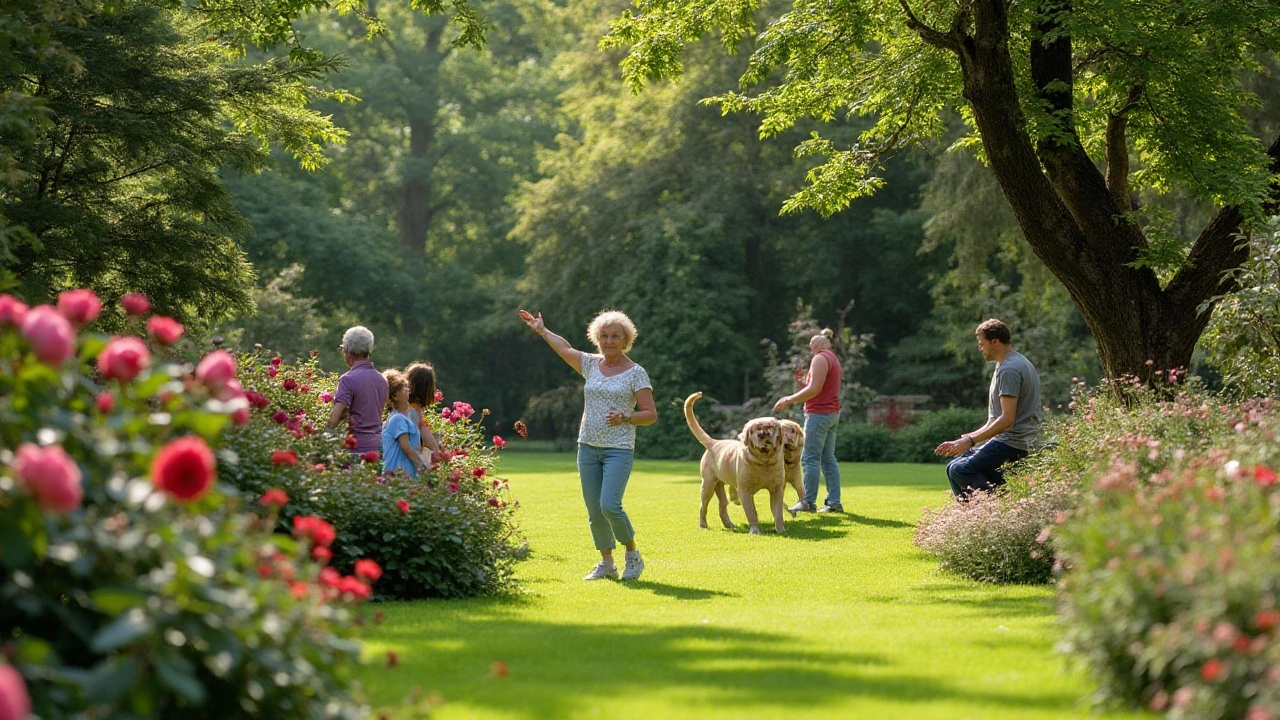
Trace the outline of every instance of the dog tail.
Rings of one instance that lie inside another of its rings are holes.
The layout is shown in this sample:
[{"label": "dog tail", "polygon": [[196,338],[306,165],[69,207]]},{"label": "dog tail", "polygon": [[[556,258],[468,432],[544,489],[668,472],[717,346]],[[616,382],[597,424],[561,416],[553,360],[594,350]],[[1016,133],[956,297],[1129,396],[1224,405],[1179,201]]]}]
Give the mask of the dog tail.
[{"label": "dog tail", "polygon": [[694,414],[693,407],[695,402],[702,397],[702,392],[696,392],[688,397],[685,401],[684,406],[684,413],[691,432],[702,445],[709,448],[714,441],[703,429],[698,422]]}]

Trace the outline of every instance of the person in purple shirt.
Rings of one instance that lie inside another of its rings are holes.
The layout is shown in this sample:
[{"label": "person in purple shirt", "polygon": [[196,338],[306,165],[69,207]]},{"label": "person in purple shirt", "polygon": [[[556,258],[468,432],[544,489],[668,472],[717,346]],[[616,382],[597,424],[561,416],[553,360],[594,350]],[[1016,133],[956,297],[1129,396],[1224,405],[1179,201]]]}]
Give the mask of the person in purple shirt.
[{"label": "person in purple shirt", "polygon": [[369,359],[374,343],[374,337],[371,331],[362,326],[355,326],[345,331],[340,349],[344,352],[344,362],[351,369],[340,377],[327,427],[333,429],[345,420],[357,443],[353,450],[356,454],[381,450],[382,411],[388,399],[388,383]]}]

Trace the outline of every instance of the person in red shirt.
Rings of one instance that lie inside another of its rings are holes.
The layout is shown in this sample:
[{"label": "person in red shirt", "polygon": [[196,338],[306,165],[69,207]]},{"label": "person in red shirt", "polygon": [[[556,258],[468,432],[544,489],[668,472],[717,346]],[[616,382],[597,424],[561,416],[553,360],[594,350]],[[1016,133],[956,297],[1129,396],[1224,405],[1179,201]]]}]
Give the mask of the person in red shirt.
[{"label": "person in red shirt", "polygon": [[[778,400],[774,407],[775,412],[782,412],[793,403],[804,402],[805,416],[804,428],[805,442],[801,458],[805,496],[788,510],[794,515],[799,512],[842,512],[840,474],[835,454],[836,432],[841,410],[840,393],[842,374],[841,364],[832,349],[831,331],[825,328],[821,334],[814,336],[808,345],[813,354],[805,386],[797,392]],[[825,480],[827,494],[823,507],[815,508],[820,471]]]}]

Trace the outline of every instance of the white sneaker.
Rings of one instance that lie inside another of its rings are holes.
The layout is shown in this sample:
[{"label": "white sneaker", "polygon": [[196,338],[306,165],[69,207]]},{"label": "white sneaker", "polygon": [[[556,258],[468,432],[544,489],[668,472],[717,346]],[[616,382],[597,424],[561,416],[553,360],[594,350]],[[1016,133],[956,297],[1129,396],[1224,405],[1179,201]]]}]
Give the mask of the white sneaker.
[{"label": "white sneaker", "polygon": [[618,579],[618,572],[615,564],[601,560],[594,568],[591,572],[584,576],[583,580],[589,581],[603,579]]},{"label": "white sneaker", "polygon": [[639,578],[645,566],[644,562],[638,550],[636,551],[625,551],[625,567],[621,577],[622,580],[634,580]]}]

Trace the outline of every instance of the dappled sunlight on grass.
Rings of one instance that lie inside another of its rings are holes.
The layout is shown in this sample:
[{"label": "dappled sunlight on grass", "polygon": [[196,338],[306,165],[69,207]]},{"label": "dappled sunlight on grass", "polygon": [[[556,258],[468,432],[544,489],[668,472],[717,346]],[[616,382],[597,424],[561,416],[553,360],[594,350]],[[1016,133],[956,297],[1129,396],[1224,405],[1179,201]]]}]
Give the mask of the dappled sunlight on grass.
[{"label": "dappled sunlight on grass", "polygon": [[[910,543],[923,504],[939,504],[945,485],[933,466],[845,465],[847,515],[801,515],[781,534],[747,535],[740,506],[730,508],[738,529],[697,529],[696,462],[638,462],[625,499],[648,567],[638,583],[580,581],[594,559],[571,455],[510,454],[501,468],[521,502],[520,519],[534,551],[519,571],[523,590],[511,597],[382,605],[388,620],[368,633],[366,683],[376,705],[393,705],[415,686],[444,695],[436,717],[547,720],[562,718],[907,718],[1093,718],[1083,699],[1091,688],[1052,651],[1055,634],[1049,588],[984,586],[941,574],[925,554]],[[399,667],[387,669],[383,655],[394,649]]]}]

